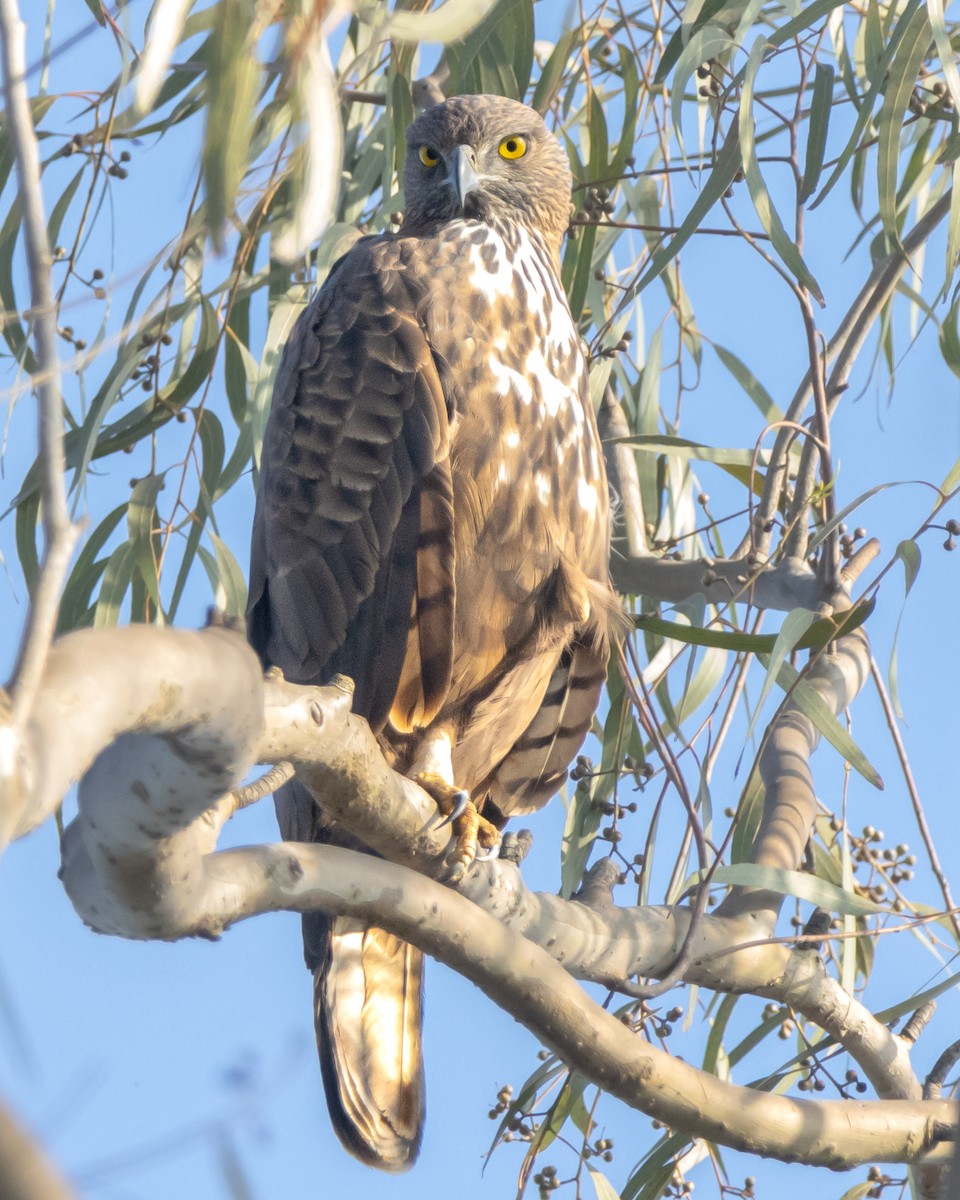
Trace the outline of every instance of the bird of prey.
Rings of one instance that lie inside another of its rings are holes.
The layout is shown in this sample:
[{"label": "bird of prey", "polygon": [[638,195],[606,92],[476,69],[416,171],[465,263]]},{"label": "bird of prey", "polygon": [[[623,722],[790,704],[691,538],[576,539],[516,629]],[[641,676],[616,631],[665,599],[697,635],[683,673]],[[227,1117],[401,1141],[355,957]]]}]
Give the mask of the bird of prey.
[{"label": "bird of prey", "polygon": [[[465,790],[473,802],[456,822],[458,870],[483,846],[493,847],[504,818],[538,809],[556,792],[591,723],[621,610],[608,578],[609,520],[607,486],[581,342],[560,281],[560,248],[570,217],[571,177],[565,154],[536,111],[508,98],[477,95],[452,98],[422,113],[409,128],[403,181],[405,209],[400,231],[362,239],[339,261],[300,318],[283,353],[263,445],[252,551],[248,636],[265,664],[279,667],[292,682],[317,685],[342,672],[355,681],[354,710],[367,718],[394,767],[421,781],[448,813]],[[421,1052],[421,955],[382,930],[317,914],[304,918],[305,956],[314,976],[318,1046],[329,1107],[340,1139],[359,1159],[387,1170],[404,1170],[419,1152],[424,1110]],[[283,837],[358,846],[294,780],[277,797]]]}]

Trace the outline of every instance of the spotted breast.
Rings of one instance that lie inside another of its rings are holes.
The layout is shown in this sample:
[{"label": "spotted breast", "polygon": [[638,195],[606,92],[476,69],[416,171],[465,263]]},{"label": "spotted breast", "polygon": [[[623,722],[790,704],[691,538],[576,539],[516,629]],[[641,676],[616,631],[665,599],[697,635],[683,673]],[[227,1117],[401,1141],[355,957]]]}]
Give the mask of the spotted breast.
[{"label": "spotted breast", "polygon": [[[456,593],[469,602],[457,605],[451,692],[438,720],[454,717],[459,728],[453,754],[455,775],[469,790],[482,792],[499,779],[496,802],[511,813],[535,806],[503,788],[504,773],[490,770],[514,748],[518,733],[539,711],[557,664],[573,643],[602,638],[610,621],[608,497],[582,345],[548,245],[534,230],[463,220],[448,223],[435,238],[411,248],[431,280],[421,308],[425,330],[437,361],[451,414],[450,458],[456,521]],[[508,695],[513,713],[491,746],[491,733]],[[586,673],[595,689],[599,670],[595,661]],[[526,676],[524,688],[518,688],[518,672]]]}]

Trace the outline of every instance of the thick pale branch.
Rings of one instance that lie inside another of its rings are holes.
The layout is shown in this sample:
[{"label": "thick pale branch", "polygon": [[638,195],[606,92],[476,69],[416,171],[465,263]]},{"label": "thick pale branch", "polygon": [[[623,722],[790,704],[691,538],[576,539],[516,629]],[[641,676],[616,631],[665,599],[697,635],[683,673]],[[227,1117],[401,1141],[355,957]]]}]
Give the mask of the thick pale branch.
[{"label": "thick pale branch", "polygon": [[[235,698],[244,690],[259,696],[256,664],[239,637],[217,628],[198,634],[143,629],[71,635],[56,646],[43,706],[47,739],[65,733],[59,744],[75,755],[72,765],[52,757],[60,787],[109,739],[124,730],[116,748],[100,760],[81,785],[81,815],[64,839],[64,881],[83,917],[98,928],[133,937],[178,937],[190,932],[214,936],[228,923],[252,912],[241,899],[245,889],[217,867],[210,884],[207,855],[233,805],[216,801],[249,759],[293,761],[332,815],[392,860],[433,875],[441,872],[450,834],[436,826],[434,805],[417,786],[388,768],[367,725],[349,712],[349,693],[336,688],[303,688],[269,677],[263,688],[263,726],[254,723],[257,750],[241,750],[253,727]],[[687,979],[722,991],[749,992],[789,1004],[844,1042],[882,1095],[911,1096],[918,1089],[902,1044],[827,977],[815,953],[795,953],[770,942],[731,954],[731,947],[762,938],[766,928],[759,914],[749,911],[730,919],[707,917],[701,922]],[[689,928],[689,909],[595,907],[528,892],[512,863],[483,863],[463,887],[467,897],[545,949],[573,975],[614,987],[633,976],[660,977],[675,960]],[[230,682],[231,708],[240,728],[234,733],[220,724],[206,733],[203,780],[193,778],[190,726],[184,724],[190,698],[209,706],[206,679]],[[115,697],[97,671],[117,673],[117,654],[143,672]],[[66,685],[69,677],[91,679],[92,691],[82,699]],[[77,758],[83,737],[98,739]],[[156,780],[162,780],[162,798],[154,794]]]},{"label": "thick pale branch", "polygon": [[[677,1127],[754,1152],[839,1167],[866,1161],[912,1161],[939,1156],[950,1106],[797,1102],[734,1088],[654,1050],[590,1001],[570,976],[609,983],[668,970],[689,928],[688,910],[597,907],[528,893],[513,863],[481,863],[460,895],[398,865],[332,848],[292,844],[212,852],[233,802],[224,798],[254,759],[292,759],[333,812],[372,845],[422,871],[439,869],[450,832],[436,829],[431,805],[418,787],[389,770],[364,722],[348,714],[348,693],[336,688],[298,688],[273,678],[262,683],[255,658],[237,634],[218,627],[195,633],[142,628],[74,634],[55,645],[28,742],[14,757],[25,769],[17,827],[33,827],[74,775],[86,771],[79,790],[79,815],[63,836],[63,882],[79,914],[97,929],[135,938],[215,937],[231,922],[271,910],[324,910],[374,919],[469,977],[577,1068],[627,1102]],[[732,951],[758,932],[755,912],[703,920],[696,936],[688,979],[708,986],[776,998],[813,1017],[852,1051],[883,1095],[917,1096],[905,1047],[827,977],[817,955],[765,943]]]},{"label": "thick pale branch", "polygon": [[59,640],[52,649],[29,717],[24,727],[0,729],[0,845],[44,823],[59,806],[70,785],[88,769],[98,754],[124,732],[156,732],[162,735],[195,728],[201,745],[229,737],[251,764],[262,720],[263,682],[258,662],[241,634],[216,626],[197,632],[134,626],[113,630],[84,630]]},{"label": "thick pale branch", "polygon": [[[790,870],[799,866],[816,815],[817,805],[809,761],[821,738],[817,727],[794,700],[788,699],[770,725],[757,766],[765,787],[763,818],[752,849],[751,863]],[[855,698],[869,675],[869,647],[864,630],[857,630],[839,640],[830,653],[821,652],[803,678],[807,686],[817,692],[833,715],[841,713]],[[762,918],[767,933],[771,932],[783,898],[779,894],[737,889],[728,896],[717,911],[727,917],[750,911]]]},{"label": "thick pale branch", "polygon": [[5,1200],[72,1200],[74,1193],[51,1165],[33,1138],[17,1121],[5,1105],[0,1102],[0,1192]]},{"label": "thick pale branch", "polygon": [[616,587],[625,594],[647,596],[665,603],[676,603],[700,593],[711,603],[722,607],[735,600],[763,609],[786,611],[799,607],[815,610],[823,605],[846,604],[841,594],[828,592],[803,558],[787,558],[774,563],[751,566],[745,558],[674,561],[646,552],[639,478],[633,447],[611,440],[629,436],[630,431],[621,405],[608,395],[598,414],[608,476],[619,501],[620,511],[610,563],[611,576]]},{"label": "thick pale branch", "polygon": [[941,1145],[953,1113],[951,1102],[799,1102],[726,1084],[649,1045],[590,999],[546,952],[454,891],[388,862],[369,858],[358,872],[356,854],[335,847],[287,843],[217,853],[207,859],[206,901],[210,908],[233,904],[233,919],[272,910],[326,911],[377,922],[473,981],[501,1007],[527,1026],[569,1064],[630,1105],[673,1126],[745,1151],[842,1169],[867,1161],[932,1161],[945,1157],[947,1146]]}]

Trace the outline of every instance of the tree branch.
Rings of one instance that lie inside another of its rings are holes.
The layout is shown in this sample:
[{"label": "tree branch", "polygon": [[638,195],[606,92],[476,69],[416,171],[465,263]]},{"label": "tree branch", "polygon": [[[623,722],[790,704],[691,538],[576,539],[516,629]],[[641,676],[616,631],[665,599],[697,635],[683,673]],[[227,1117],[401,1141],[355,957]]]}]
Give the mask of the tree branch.
[{"label": "tree branch", "polygon": [[800,607],[813,610],[846,602],[836,589],[828,591],[803,558],[787,558],[775,563],[749,563],[745,557],[676,561],[658,557],[646,549],[641,491],[633,447],[616,441],[631,434],[622,407],[609,392],[598,414],[608,478],[618,499],[619,512],[610,563],[611,576],[616,587],[625,594],[649,596],[665,603],[676,603],[700,593],[711,603],[722,607],[735,600],[760,608],[787,611]]},{"label": "tree branch", "polygon": [[48,1161],[35,1141],[15,1119],[5,1104],[0,1103],[0,1189],[5,1200],[73,1200],[74,1194]]},{"label": "tree branch", "polygon": [[39,154],[26,86],[25,31],[15,0],[0,0],[0,50],[2,54],[6,125],[14,150],[30,285],[36,361],[42,512],[45,545],[42,569],[21,644],[12,687],[14,719],[24,719],[33,701],[56,625],[59,596],[79,532],[69,518],[64,481],[63,422],[57,346],[57,315],[51,280],[51,260],[40,180]]},{"label": "tree branch", "polygon": [[[473,980],[580,1071],[628,1103],[670,1124],[738,1148],[837,1167],[868,1161],[940,1161],[950,1104],[798,1102],[737,1089],[653,1049],[587,998],[571,975],[614,986],[638,974],[655,977],[669,969],[689,931],[689,909],[592,906],[528,892],[512,862],[479,863],[459,894],[399,865],[335,848],[290,843],[214,853],[220,829],[236,807],[231,792],[254,760],[294,762],[300,777],[321,792],[325,808],[371,845],[419,871],[439,872],[451,835],[436,827],[434,807],[419,787],[388,768],[366,723],[350,714],[346,689],[297,687],[272,676],[263,682],[256,659],[237,632],[216,626],[198,633],[144,627],[75,633],[55,644],[27,733],[14,758],[21,768],[17,830],[35,827],[75,775],[82,774],[78,817],[64,832],[62,873],[65,887],[81,917],[98,930],[136,938],[216,937],[232,922],[267,911],[316,909],[373,919]],[[850,1050],[881,1093],[916,1100],[920,1088],[909,1067],[908,1048],[829,978],[817,954],[763,941],[735,949],[761,933],[755,911],[703,918],[691,942],[688,981],[777,999],[812,1017]]]}]

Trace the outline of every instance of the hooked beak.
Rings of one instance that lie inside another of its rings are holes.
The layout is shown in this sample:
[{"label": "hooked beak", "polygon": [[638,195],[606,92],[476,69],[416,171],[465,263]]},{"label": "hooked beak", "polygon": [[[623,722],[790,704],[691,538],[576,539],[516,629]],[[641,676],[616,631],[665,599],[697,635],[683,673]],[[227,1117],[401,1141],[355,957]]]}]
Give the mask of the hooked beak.
[{"label": "hooked beak", "polygon": [[460,145],[455,149],[450,162],[450,177],[453,183],[461,210],[463,210],[467,197],[479,188],[480,180],[476,170],[476,156],[474,151],[470,146]]}]

